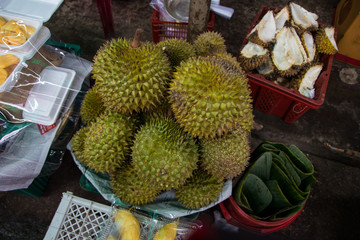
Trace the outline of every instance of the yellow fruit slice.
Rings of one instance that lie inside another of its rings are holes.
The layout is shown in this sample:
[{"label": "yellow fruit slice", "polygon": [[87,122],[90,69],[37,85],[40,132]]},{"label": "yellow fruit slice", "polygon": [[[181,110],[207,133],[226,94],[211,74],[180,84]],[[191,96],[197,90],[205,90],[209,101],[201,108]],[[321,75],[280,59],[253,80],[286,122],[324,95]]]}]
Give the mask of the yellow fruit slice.
[{"label": "yellow fruit slice", "polygon": [[177,230],[177,222],[174,222],[167,224],[158,230],[155,235],[153,239],[154,240],[174,240],[176,236]]},{"label": "yellow fruit slice", "polygon": [[12,54],[3,54],[5,55],[0,55],[0,68],[6,68],[14,64],[16,64],[20,62],[19,58]]}]

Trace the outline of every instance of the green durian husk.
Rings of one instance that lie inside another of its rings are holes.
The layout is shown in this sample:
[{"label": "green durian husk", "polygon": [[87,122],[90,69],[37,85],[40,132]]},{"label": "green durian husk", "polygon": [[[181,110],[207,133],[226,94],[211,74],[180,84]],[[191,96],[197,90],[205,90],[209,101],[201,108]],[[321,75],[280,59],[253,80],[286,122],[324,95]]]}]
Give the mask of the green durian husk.
[{"label": "green durian husk", "polygon": [[251,131],[253,123],[253,118],[250,92],[247,79],[239,64],[235,58],[227,59],[228,58],[212,57],[202,57],[192,58],[187,61],[182,63],[174,74],[174,79],[170,84],[170,101],[175,118],[182,128],[192,136],[202,138],[213,138],[224,134],[232,130],[235,126],[240,125],[244,129]]},{"label": "green durian husk", "polygon": [[84,158],[82,162],[89,167],[97,172],[104,173],[112,173],[125,164],[130,152],[130,147],[135,127],[135,120],[129,116],[124,114],[113,112],[106,112],[97,118],[97,120],[91,124],[85,134],[84,150],[83,152]]},{"label": "green durian husk", "polygon": [[250,157],[249,132],[245,131],[240,128],[234,130],[230,133],[226,135],[219,138],[210,139],[206,139],[200,140],[201,163],[201,167],[209,173],[217,178],[222,179],[228,179],[233,178],[240,175],[244,171],[248,164]]},{"label": "green durian husk", "polygon": [[84,99],[81,105],[80,111],[80,115],[82,120],[85,124],[89,124],[94,121],[96,120],[96,118],[104,112],[106,108],[104,104],[98,91],[97,87],[93,87],[85,94]]},{"label": "green durian husk", "polygon": [[164,118],[153,119],[141,126],[140,130],[136,133],[132,149],[131,157],[134,168],[141,173],[144,181],[152,182],[163,190],[168,190],[179,187],[185,183],[186,179],[192,176],[192,172],[196,169],[199,156],[198,147],[194,139],[185,133],[183,131],[175,121],[174,119],[166,117]]},{"label": "green durian husk", "polygon": [[316,32],[315,36],[316,50],[321,53],[325,54],[332,55],[336,54],[338,50],[334,46],[329,39],[329,38],[325,32],[325,26],[321,26]]},{"label": "green durian husk", "polygon": [[73,152],[75,156],[79,161],[83,161],[84,159],[84,153],[83,155],[84,148],[84,144],[86,136],[86,132],[88,131],[88,127],[86,126],[80,129],[73,135],[71,143],[72,149]]},{"label": "green durian husk", "polygon": [[212,56],[218,54],[224,53],[226,52],[226,48],[225,41],[221,34],[216,32],[210,31],[209,32],[205,32],[199,35],[195,40],[193,45],[194,45],[197,57],[198,56]]},{"label": "green durian husk", "polygon": [[110,176],[110,181],[112,186],[112,190],[114,194],[118,196],[121,201],[134,205],[141,205],[149,203],[153,201],[161,192],[158,186],[154,185],[149,182],[143,180],[142,173],[137,171],[133,166],[129,165],[124,168],[119,169]]},{"label": "green durian husk", "polygon": [[174,70],[181,62],[186,60],[194,56],[195,56],[195,49],[193,45],[182,39],[172,38],[174,39],[170,39],[162,41],[157,44],[166,54],[167,55]]},{"label": "green durian husk", "polygon": [[220,179],[209,174],[201,169],[197,169],[194,174],[191,178],[187,180],[185,184],[179,188],[175,190],[175,194],[179,202],[189,209],[198,209],[206,206],[215,201],[219,196],[222,191],[223,185],[224,187],[224,182]]},{"label": "green durian husk", "polygon": [[130,41],[119,38],[106,43],[98,51],[95,56],[92,73],[98,87],[99,93],[106,107],[117,112],[126,113],[140,112],[142,110],[149,110],[156,106],[164,99],[164,95],[166,91],[171,71],[171,67],[168,58],[162,50],[153,43],[144,42],[137,48],[130,47]]}]

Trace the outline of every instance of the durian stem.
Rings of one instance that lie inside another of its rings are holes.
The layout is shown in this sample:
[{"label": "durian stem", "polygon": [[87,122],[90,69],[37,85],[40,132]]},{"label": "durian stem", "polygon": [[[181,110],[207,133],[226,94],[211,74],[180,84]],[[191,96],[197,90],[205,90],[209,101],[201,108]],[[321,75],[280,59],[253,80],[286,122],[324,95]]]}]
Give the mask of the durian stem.
[{"label": "durian stem", "polygon": [[133,40],[131,44],[131,47],[133,48],[137,48],[141,45],[140,44],[141,37],[143,30],[139,28],[139,29],[136,30]]}]

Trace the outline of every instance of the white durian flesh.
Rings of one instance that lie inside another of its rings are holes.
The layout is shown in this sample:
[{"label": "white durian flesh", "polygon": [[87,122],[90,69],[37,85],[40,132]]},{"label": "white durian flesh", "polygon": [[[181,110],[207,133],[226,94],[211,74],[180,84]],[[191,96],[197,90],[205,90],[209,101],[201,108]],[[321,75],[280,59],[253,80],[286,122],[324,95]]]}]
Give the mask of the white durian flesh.
[{"label": "white durian flesh", "polygon": [[290,20],[290,14],[288,6],[286,6],[278,12],[275,16],[274,19],[275,17],[276,28],[276,32],[279,32],[284,26],[285,22]]},{"label": "white durian flesh", "polygon": [[298,88],[298,91],[303,95],[310,98],[314,98],[315,89],[314,88],[315,83],[319,76],[322,70],[323,66],[322,64],[318,64],[318,65],[311,66],[302,76],[298,81],[300,81],[300,84]]},{"label": "white durian flesh", "polygon": [[282,76],[290,76],[296,74],[296,71],[291,67],[296,66],[301,66],[305,63],[306,57],[306,53],[301,43],[301,41],[295,31],[292,27],[284,27],[276,36],[276,41],[271,54],[272,60],[274,64]]},{"label": "white durian flesh", "polygon": [[310,32],[304,32],[302,36],[302,42],[307,54],[307,62],[311,62],[314,60],[316,52],[316,45],[313,36]]},{"label": "white durian flesh", "polygon": [[253,42],[257,44],[265,46],[266,45],[274,40],[276,31],[276,25],[274,15],[272,10],[269,10],[262,18],[260,21],[252,30],[247,36],[248,40]]},{"label": "white durian flesh", "polygon": [[317,19],[318,19],[318,15],[307,10],[301,6],[293,2],[290,2],[289,4],[291,15],[293,25],[294,24],[300,28],[301,29],[306,29],[304,30],[311,29],[316,29],[318,28],[318,24]]}]

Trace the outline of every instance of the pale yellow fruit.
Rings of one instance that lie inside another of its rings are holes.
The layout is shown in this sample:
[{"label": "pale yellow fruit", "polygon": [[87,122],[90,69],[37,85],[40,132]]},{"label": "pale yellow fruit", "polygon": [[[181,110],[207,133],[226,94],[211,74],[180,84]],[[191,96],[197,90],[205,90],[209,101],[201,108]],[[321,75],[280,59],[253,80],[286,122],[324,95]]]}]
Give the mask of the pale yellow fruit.
[{"label": "pale yellow fruit", "polygon": [[136,218],[130,211],[126,210],[118,210],[115,215],[114,219],[115,225],[117,228],[120,234],[122,240],[140,240],[140,225],[137,219]]},{"label": "pale yellow fruit", "polygon": [[174,240],[176,236],[177,230],[177,222],[174,222],[167,224],[158,230],[155,235],[153,239],[154,240]]}]

